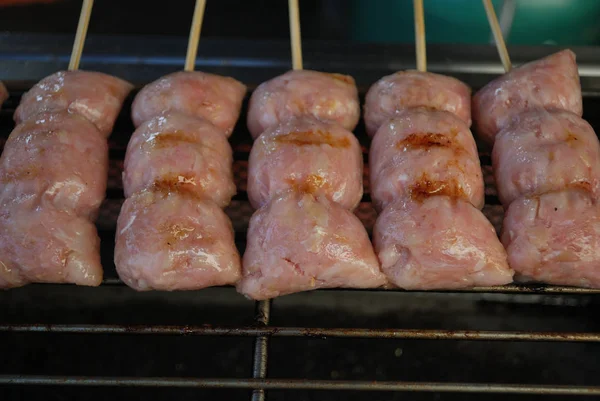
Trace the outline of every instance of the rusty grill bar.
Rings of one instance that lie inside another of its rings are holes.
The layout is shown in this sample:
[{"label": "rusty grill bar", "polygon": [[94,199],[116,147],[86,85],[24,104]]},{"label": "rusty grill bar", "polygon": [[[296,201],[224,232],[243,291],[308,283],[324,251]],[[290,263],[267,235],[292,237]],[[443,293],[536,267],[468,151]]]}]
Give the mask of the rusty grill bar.
[{"label": "rusty grill bar", "polygon": [[[0,374],[0,385],[11,386],[165,387],[176,388],[249,389],[252,401],[265,401],[268,390],[313,390],[511,394],[581,396],[600,396],[600,386],[583,386],[423,381],[387,381],[294,379],[268,378],[269,345],[271,338],[362,339],[443,340],[447,341],[553,343],[600,343],[600,332],[553,331],[406,329],[357,327],[353,328],[297,327],[272,325],[272,301],[255,302],[253,326],[191,325],[170,325],[11,323],[0,322],[0,334],[15,335],[91,335],[138,336],[143,339],[149,336],[206,336],[254,338],[251,373],[251,378],[128,377]],[[140,45],[147,39],[131,40],[96,38],[91,36],[82,61],[84,68],[100,70],[134,81],[139,85],[179,68],[185,43],[168,39],[157,39],[165,54],[159,57],[146,52],[147,46]],[[199,54],[208,55],[199,60],[199,68],[226,75],[233,75],[253,86],[284,71],[289,65],[288,44],[246,43],[231,47],[219,42],[204,41]],[[0,66],[6,67],[2,77],[10,86],[25,89],[38,79],[64,66],[70,47],[70,37],[56,40],[43,36],[0,35]],[[309,68],[333,71],[341,70],[355,76],[364,93],[365,84],[393,71],[411,67],[413,51],[397,47],[357,46],[363,59],[350,55],[345,47],[314,45],[309,42],[305,46]],[[475,61],[467,66],[459,63],[479,55],[496,61],[495,48],[453,49],[448,57],[448,50],[432,46],[430,65],[436,71],[449,72],[477,87],[488,81],[491,73],[500,73],[499,62]],[[559,286],[513,284],[499,287],[483,287],[453,291],[427,291],[433,293],[466,296],[470,294],[501,294],[527,296],[568,296],[580,298],[596,296],[600,290]],[[582,79],[587,98],[600,98],[600,79],[591,79],[600,74],[598,53],[589,48],[577,52],[586,55],[582,69],[594,77]],[[244,171],[251,143],[248,135],[238,144],[234,138],[234,155],[238,171]],[[111,161],[122,160],[129,135],[120,135],[111,137]],[[2,138],[8,136],[10,115],[18,100],[14,96],[0,113],[0,128],[4,127]],[[525,49],[510,50],[515,60],[534,58],[550,50]],[[113,181],[109,187],[107,197],[118,210],[122,196],[121,187]],[[102,286],[122,287],[123,283],[111,271],[104,280]],[[241,192],[234,200],[241,202],[247,201],[243,174],[236,174]],[[237,225],[236,242],[242,247],[246,232]],[[109,229],[99,222],[103,242],[111,240]],[[486,192],[486,200],[494,206],[499,206],[493,190]],[[383,293],[391,290],[353,290],[357,293]],[[489,153],[482,155],[482,164],[490,164]],[[113,56],[114,48],[131,56]],[[422,292],[393,290],[397,294],[412,294]],[[410,61],[394,56],[389,54],[409,55]],[[367,58],[381,59],[375,63],[364,62]],[[71,291],[75,286],[63,285],[64,291]],[[318,65],[311,65],[311,59],[320,61]],[[366,144],[363,132],[361,143]],[[369,202],[368,194],[363,201]],[[326,290],[333,293],[339,290]]]}]

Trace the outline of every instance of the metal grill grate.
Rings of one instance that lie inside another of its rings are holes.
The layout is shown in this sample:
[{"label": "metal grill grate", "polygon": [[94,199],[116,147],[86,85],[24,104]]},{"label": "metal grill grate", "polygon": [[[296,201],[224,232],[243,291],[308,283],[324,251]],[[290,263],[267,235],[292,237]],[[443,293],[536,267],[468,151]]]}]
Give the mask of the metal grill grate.
[{"label": "metal grill grate", "polygon": [[[84,335],[137,336],[141,343],[150,336],[221,337],[245,337],[254,339],[250,376],[242,378],[212,378],[78,376],[60,375],[49,372],[42,375],[0,374],[0,385],[35,386],[149,387],[239,389],[251,390],[251,400],[264,400],[268,390],[326,390],[455,393],[478,393],[560,395],[600,395],[600,382],[597,386],[571,385],[441,382],[437,381],[339,380],[304,378],[285,379],[268,375],[269,343],[272,338],[313,339],[415,340],[428,341],[436,340],[473,342],[600,343],[600,332],[577,331],[519,330],[394,329],[377,327],[299,327],[271,325],[272,318],[278,317],[271,310],[272,302],[256,302],[252,325],[106,324],[104,315],[99,319],[103,324],[77,324],[46,321],[39,323],[8,322],[0,320],[0,336],[30,336],[55,335]],[[0,130],[3,143],[12,128],[11,116],[18,101],[20,92],[38,79],[61,66],[68,53],[68,37],[48,43],[48,37],[23,36],[13,37],[0,35],[0,66],[6,66],[7,76],[0,76],[12,90],[13,96],[0,114]],[[134,81],[138,70],[141,84],[178,68],[180,59],[170,54],[150,57],[151,49],[139,47],[135,39],[95,39],[91,37],[87,57],[83,58],[83,67],[110,72]],[[207,68],[215,72],[232,75],[254,85],[269,77],[279,74],[286,68],[287,46],[256,43],[245,47],[238,42],[207,44],[206,56]],[[127,291],[116,276],[112,262],[112,248],[115,222],[122,203],[122,189],[120,178],[125,148],[133,128],[130,123],[126,104],[110,142],[110,177],[107,195],[98,224],[102,241],[103,263],[108,273],[102,287],[113,287]],[[422,300],[430,294],[446,294],[452,297],[501,297],[504,301],[516,296],[523,302],[533,304],[565,296],[580,309],[593,302],[600,290],[553,286],[509,285],[501,287],[485,287],[459,291],[440,291],[428,293],[377,290],[337,291],[346,294],[361,294],[367,297],[385,294],[419,294]],[[357,52],[364,57],[380,54],[382,62],[374,66],[335,46],[306,44],[307,59],[315,59],[314,54],[330,54],[326,62],[306,67],[354,74],[363,90],[371,82],[383,75],[411,65],[402,58],[390,60],[388,54],[394,51],[412,58],[412,52],[403,52],[401,48],[367,48],[359,46]],[[248,153],[252,142],[242,119],[232,139],[234,150],[236,181],[239,193],[227,211],[234,225],[238,247],[243,251],[248,220],[252,212],[245,193]],[[486,178],[486,214],[497,228],[501,224],[502,210],[497,199],[491,175],[489,151],[480,154]],[[495,57],[495,50],[471,49],[469,56],[453,53],[452,49],[440,49],[440,60],[459,58],[464,62],[470,59],[486,73],[486,62],[476,57]],[[596,94],[600,80],[584,77],[584,89],[588,90],[585,106],[600,109]],[[365,198],[356,213],[370,230],[374,222],[375,214],[369,202],[367,186]],[[476,87],[490,78],[487,74],[459,71],[456,75]],[[110,52],[117,48],[131,50],[132,58],[124,61]],[[67,296],[76,291],[80,294],[94,290],[63,286],[59,290]],[[368,141],[361,127],[357,133],[366,156]],[[247,54],[237,58],[222,53],[233,53],[232,49],[255,54],[251,57]],[[514,51],[515,57],[532,58],[536,53],[525,50],[521,53]],[[51,286],[32,285],[16,291],[23,293],[32,288],[41,291]],[[12,304],[11,291],[0,296],[9,309]],[[176,55],[183,43],[173,42],[171,48]],[[432,58],[430,65],[443,67],[445,63]],[[8,47],[16,42],[20,53],[16,54]],[[593,72],[593,59],[586,67]],[[588,117],[596,128],[600,127],[594,119]],[[335,294],[336,290],[317,292]],[[214,62],[221,58],[222,65]]]}]

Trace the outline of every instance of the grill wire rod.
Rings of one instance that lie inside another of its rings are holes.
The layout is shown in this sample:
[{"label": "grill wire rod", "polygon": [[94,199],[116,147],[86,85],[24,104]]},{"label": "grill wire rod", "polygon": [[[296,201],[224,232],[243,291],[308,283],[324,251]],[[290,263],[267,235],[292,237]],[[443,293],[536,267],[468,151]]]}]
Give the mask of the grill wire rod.
[{"label": "grill wire rod", "polygon": [[36,376],[0,375],[0,385],[39,385],[125,387],[164,387],[187,388],[228,388],[232,389],[291,390],[332,390],[363,391],[398,391],[421,392],[489,393],[555,395],[600,395],[600,387],[532,385],[459,383],[382,381],[348,381],[283,379],[234,379],[218,378],[208,379],[186,378],[167,378],[163,377],[147,378],[125,377],[114,378],[110,377],[58,376]]},{"label": "grill wire rod", "polygon": [[0,324],[0,332],[66,333],[79,334],[130,334],[163,335],[216,336],[264,337],[305,337],[328,338],[346,338],[411,339],[446,340],[514,341],[565,342],[600,342],[600,333],[570,332],[501,331],[456,330],[382,329],[352,328],[315,328],[270,326],[258,327],[236,327],[169,325],[152,326],[144,325],[84,325],[62,324]]}]

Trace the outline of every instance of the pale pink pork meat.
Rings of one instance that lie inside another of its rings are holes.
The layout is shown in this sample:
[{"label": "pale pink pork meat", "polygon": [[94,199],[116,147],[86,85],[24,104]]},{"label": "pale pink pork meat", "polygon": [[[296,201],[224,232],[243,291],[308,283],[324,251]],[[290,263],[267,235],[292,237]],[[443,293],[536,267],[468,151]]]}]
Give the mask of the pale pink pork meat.
[{"label": "pale pink pork meat", "polygon": [[371,144],[369,160],[370,166],[371,196],[377,209],[381,209],[394,200],[416,193],[422,195],[446,195],[458,197],[472,203],[475,207],[480,208],[484,206],[484,182],[475,141],[467,125],[452,113],[421,108],[411,108],[399,112],[390,120],[381,126]]},{"label": "pale pink pork meat", "polygon": [[497,134],[492,155],[496,183],[500,200],[506,207],[519,196],[529,196],[562,189],[571,185],[586,186],[596,197],[600,192],[600,144],[596,135],[591,126],[584,120],[572,113],[565,111],[549,111],[538,109],[525,112],[516,116],[511,124]]},{"label": "pale pink pork meat", "polygon": [[9,94],[5,85],[0,81],[0,106],[8,99],[9,95]]},{"label": "pale pink pork meat", "polygon": [[288,189],[293,189],[317,195],[324,195],[333,201],[350,210],[354,209],[361,200],[363,192],[363,159],[360,145],[353,134],[335,123],[320,121],[312,117],[294,119],[268,129],[254,143],[249,157],[248,190],[249,200],[254,207],[258,208],[269,202],[271,198]]},{"label": "pale pink pork meat", "polygon": [[239,116],[242,102],[246,92],[246,86],[233,78],[216,75],[198,71],[179,71],[165,76],[145,86],[137,95],[132,106],[132,119],[136,127],[149,120],[164,113],[173,111],[205,119],[221,129],[227,136],[231,134]]},{"label": "pale pink pork meat", "polygon": [[575,55],[570,49],[559,52],[516,68],[492,81],[476,93],[472,101],[473,116],[477,134],[484,140],[492,144],[497,133],[509,124],[516,115],[525,111],[538,108],[565,110],[581,116],[583,111],[581,89]]},{"label": "pale pink pork meat", "polygon": [[70,283],[95,287],[101,283],[103,274],[99,252],[100,242],[95,225],[86,218],[76,216],[72,211],[61,211],[50,205],[40,205],[37,196],[21,196],[16,198],[2,193],[0,197],[0,288],[9,288],[21,286],[31,282],[58,283]]},{"label": "pale pink pork meat", "polygon": [[261,84],[253,93],[250,99],[247,121],[248,128],[253,138],[257,138],[263,131],[295,117],[310,116],[323,120],[332,121],[351,131],[355,128],[360,117],[360,108],[357,88],[353,78],[346,75],[306,70],[293,70]]},{"label": "pale pink pork meat", "polygon": [[181,192],[188,192],[211,199],[222,207],[228,205],[236,191],[232,170],[232,151],[227,139],[220,129],[205,120],[178,113],[168,113],[141,124],[133,134],[129,142],[125,159],[123,178],[124,189],[126,198],[143,189],[160,186]]},{"label": "pale pink pork meat", "polygon": [[317,198],[310,194],[290,191],[278,196],[254,214],[250,222],[247,238],[247,245],[243,260],[243,276],[237,285],[237,290],[248,297],[256,300],[272,298],[291,293],[322,288],[373,288],[385,285],[386,280],[380,269],[364,226],[354,214],[324,197]]},{"label": "pale pink pork meat", "polygon": [[212,201],[199,199],[189,194],[181,194],[176,192],[142,191],[126,199],[118,219],[114,260],[120,278],[129,286],[139,291],[150,290],[193,290],[212,286],[232,284],[239,279],[241,271],[239,255],[234,242],[234,233],[230,222],[225,213]]},{"label": "pale pink pork meat", "polygon": [[39,113],[46,112],[67,111],[81,115],[96,125],[99,130],[107,137],[110,135],[115,121],[121,109],[123,101],[132,89],[132,85],[123,80],[103,73],[77,70],[78,71],[61,71],[45,78],[24,94],[14,116],[17,125]]},{"label": "pale pink pork meat", "polygon": [[365,97],[364,115],[367,133],[373,137],[381,125],[394,116],[397,112],[407,108],[420,107],[446,111],[454,114],[469,126],[471,125],[471,90],[466,84],[452,77],[432,73],[409,70],[396,73],[382,78],[371,86]]},{"label": "pale pink pork meat", "polygon": [[521,280],[530,280],[552,284],[585,287],[600,288],[600,207],[595,199],[586,191],[575,188],[567,188],[562,191],[552,192],[528,198],[523,197],[511,202],[504,220],[502,241],[507,250],[509,262]]},{"label": "pale pink pork meat", "polygon": [[0,180],[4,196],[39,196],[41,206],[50,205],[60,210],[71,211],[80,216],[94,219],[105,196],[108,171],[108,146],[104,137],[93,124],[81,116],[65,112],[39,114],[17,126],[9,136],[0,160]]},{"label": "pale pink pork meat", "polygon": [[500,242],[492,225],[480,211],[464,200],[443,196],[433,196],[415,200],[406,197],[391,204],[379,215],[374,228],[374,243],[383,271],[391,282],[400,288],[414,290],[453,289],[500,285],[512,282],[513,272],[508,266],[506,253]]}]

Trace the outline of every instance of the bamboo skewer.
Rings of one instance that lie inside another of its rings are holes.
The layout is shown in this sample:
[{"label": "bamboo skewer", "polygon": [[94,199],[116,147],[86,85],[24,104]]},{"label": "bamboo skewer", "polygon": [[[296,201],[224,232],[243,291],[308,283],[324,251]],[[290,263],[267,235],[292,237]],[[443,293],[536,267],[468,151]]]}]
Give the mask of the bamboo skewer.
[{"label": "bamboo skewer", "polygon": [[425,24],[424,19],[423,0],[413,0],[414,15],[415,25],[415,44],[416,50],[417,68],[419,71],[426,72],[426,67],[427,63],[426,56],[426,45]]},{"label": "bamboo skewer", "polygon": [[491,0],[482,0],[486,13],[487,17],[496,45],[499,55],[505,71],[506,72],[510,71],[512,67],[509,55],[504,39],[501,28],[499,23],[494,9]]},{"label": "bamboo skewer", "polygon": [[187,71],[194,71],[198,47],[206,3],[206,0],[196,0],[192,23],[190,30],[184,70]]},{"label": "bamboo skewer", "polygon": [[301,41],[300,21],[298,0],[288,0],[289,21],[290,29],[290,35],[292,54],[292,62],[294,70],[303,70],[302,52]]},{"label": "bamboo skewer", "polygon": [[94,0],[84,0],[82,6],[79,19],[75,38],[69,63],[68,70],[78,70],[82,53],[86,37]]}]

